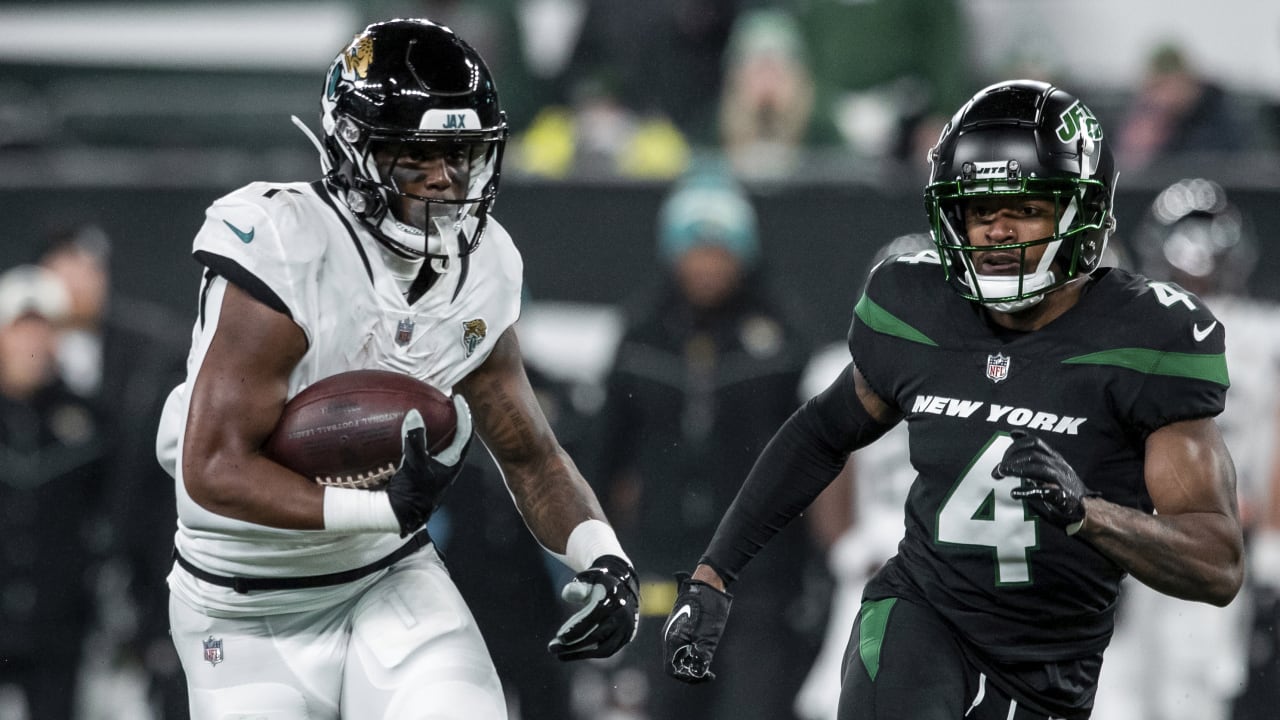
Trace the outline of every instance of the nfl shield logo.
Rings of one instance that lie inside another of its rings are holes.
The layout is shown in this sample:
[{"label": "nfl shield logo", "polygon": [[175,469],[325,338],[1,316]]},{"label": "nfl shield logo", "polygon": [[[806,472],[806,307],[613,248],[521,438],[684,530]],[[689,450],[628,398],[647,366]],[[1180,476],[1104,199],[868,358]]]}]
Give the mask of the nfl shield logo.
[{"label": "nfl shield logo", "polygon": [[208,640],[202,641],[203,645],[203,654],[204,660],[215,666],[224,660],[223,651],[223,643],[222,639],[214,639],[211,635]]},{"label": "nfl shield logo", "polygon": [[416,324],[411,320],[406,318],[399,321],[394,339],[396,344],[400,346],[405,346],[410,342]]},{"label": "nfl shield logo", "polygon": [[993,383],[998,383],[1006,379],[1008,375],[1010,361],[1010,357],[997,352],[997,354],[987,356],[986,375]]}]

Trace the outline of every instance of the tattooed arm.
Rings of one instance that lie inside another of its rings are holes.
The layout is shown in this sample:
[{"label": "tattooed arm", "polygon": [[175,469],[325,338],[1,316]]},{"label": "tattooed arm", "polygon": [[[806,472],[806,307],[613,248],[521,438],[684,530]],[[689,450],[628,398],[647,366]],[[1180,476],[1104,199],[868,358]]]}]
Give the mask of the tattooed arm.
[{"label": "tattooed arm", "polygon": [[496,459],[518,508],[531,531],[543,546],[557,554],[565,553],[568,536],[581,523],[591,519],[604,520],[604,515],[596,497],[570,457],[560,445],[540,407],[526,374],[516,333],[513,327],[505,332],[483,365],[458,384],[457,389],[466,399],[471,407],[476,432]]}]

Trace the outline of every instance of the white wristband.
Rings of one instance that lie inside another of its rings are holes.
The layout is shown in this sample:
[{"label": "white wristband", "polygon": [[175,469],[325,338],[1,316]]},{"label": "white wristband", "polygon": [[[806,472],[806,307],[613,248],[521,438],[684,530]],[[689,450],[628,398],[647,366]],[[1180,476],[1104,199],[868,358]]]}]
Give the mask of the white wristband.
[{"label": "white wristband", "polygon": [[621,558],[631,565],[630,560],[624,552],[612,527],[603,521],[596,519],[589,519],[576,526],[567,539],[565,555],[553,553],[558,559],[576,573],[588,568],[594,560],[604,555],[613,555]]},{"label": "white wristband", "polygon": [[328,486],[324,489],[324,525],[326,530],[353,532],[399,532],[400,526],[393,510],[386,492]]}]

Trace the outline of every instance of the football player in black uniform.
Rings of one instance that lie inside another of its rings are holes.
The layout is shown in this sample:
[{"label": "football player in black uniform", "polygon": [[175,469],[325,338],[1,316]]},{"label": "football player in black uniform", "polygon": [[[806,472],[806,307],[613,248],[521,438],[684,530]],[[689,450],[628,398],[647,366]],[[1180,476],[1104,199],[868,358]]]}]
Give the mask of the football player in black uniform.
[{"label": "football player in black uniform", "polygon": [[951,119],[931,154],[932,174],[924,194],[936,249],[891,258],[875,268],[856,307],[849,337],[852,362],[838,380],[792,415],[762,453],[677,600],[663,632],[667,673],[687,682],[705,682],[731,600],[727,588],[764,544],[835,477],[850,452],[872,442],[903,418],[909,425],[911,462],[917,474],[905,507],[905,533],[896,555],[868,584],[846,655],[839,711],[840,719],[995,720],[1089,717],[1121,579],[1127,574],[1176,598],[1226,605],[1242,584],[1243,551],[1233,464],[1215,422],[1228,385],[1223,326],[1196,296],[1177,286],[1099,265],[1113,222],[1114,163],[1097,119],[1075,96],[1044,83],[1022,80],[996,84],[979,92]]}]

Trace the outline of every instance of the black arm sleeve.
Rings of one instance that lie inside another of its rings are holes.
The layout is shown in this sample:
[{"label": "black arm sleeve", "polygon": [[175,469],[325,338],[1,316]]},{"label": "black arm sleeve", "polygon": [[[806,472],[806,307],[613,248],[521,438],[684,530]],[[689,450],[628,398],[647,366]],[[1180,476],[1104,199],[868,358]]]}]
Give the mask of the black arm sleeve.
[{"label": "black arm sleeve", "polygon": [[782,425],[764,449],[719,525],[712,540],[700,562],[711,566],[726,583],[734,581],[745,566],[780,530],[801,513],[838,474],[853,451],[874,441],[893,427],[874,420],[863,406],[855,391],[853,368],[850,364],[831,386],[807,402]]}]

